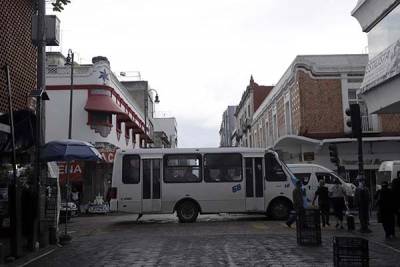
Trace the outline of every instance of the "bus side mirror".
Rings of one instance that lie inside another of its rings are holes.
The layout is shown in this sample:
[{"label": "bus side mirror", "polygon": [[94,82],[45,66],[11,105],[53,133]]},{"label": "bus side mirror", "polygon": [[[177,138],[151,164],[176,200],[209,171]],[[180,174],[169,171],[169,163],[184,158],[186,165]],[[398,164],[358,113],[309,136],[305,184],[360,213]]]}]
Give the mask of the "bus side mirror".
[{"label": "bus side mirror", "polygon": [[397,174],[397,178],[400,178],[400,171],[398,171]]}]

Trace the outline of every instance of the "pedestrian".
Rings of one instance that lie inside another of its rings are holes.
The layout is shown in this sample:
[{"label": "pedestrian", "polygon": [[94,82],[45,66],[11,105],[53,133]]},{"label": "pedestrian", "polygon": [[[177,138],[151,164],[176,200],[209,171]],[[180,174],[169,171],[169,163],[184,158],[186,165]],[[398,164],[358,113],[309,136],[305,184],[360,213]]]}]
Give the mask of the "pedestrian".
[{"label": "pedestrian", "polygon": [[346,207],[345,202],[345,195],[346,197],[345,191],[340,182],[337,178],[334,181],[334,185],[330,193],[331,200],[333,207],[335,216],[337,220],[336,227],[337,228],[339,228],[344,229],[343,224],[343,214]]},{"label": "pedestrian", "polygon": [[392,191],[394,195],[394,200],[396,204],[395,208],[396,210],[395,215],[397,218],[397,226],[400,227],[400,180],[399,175],[400,177],[400,172],[397,173],[397,178],[393,179],[392,182]]},{"label": "pedestrian", "polygon": [[302,186],[302,182],[299,180],[296,181],[296,186],[293,191],[292,193],[293,205],[294,210],[292,210],[286,223],[288,227],[292,227],[291,226],[296,220],[297,215],[300,215],[302,211],[304,208],[303,195]]},{"label": "pedestrian", "polygon": [[72,190],[71,194],[71,198],[73,202],[74,202],[77,207],[78,211],[80,211],[80,203],[79,199],[80,199],[78,190],[74,187]]},{"label": "pedestrian", "polygon": [[314,207],[314,204],[317,197],[318,199],[318,205],[321,215],[322,222],[322,226],[325,227],[325,225],[330,225],[329,220],[329,208],[330,210],[329,201],[329,193],[328,189],[325,185],[324,179],[323,181],[322,178],[319,182],[319,186],[315,193],[315,195],[312,203]]},{"label": "pedestrian", "polygon": [[370,195],[368,188],[365,185],[365,179],[361,176],[356,180],[358,181],[358,185],[355,191],[355,201],[358,208],[359,218],[361,227],[360,228],[360,232],[363,233],[371,233],[372,231],[368,228],[369,220]]},{"label": "pedestrian", "polygon": [[388,182],[382,182],[382,188],[380,191],[379,197],[377,201],[377,204],[381,220],[385,233],[386,239],[390,239],[395,238],[395,215],[396,205],[395,201],[394,192],[389,187]]}]

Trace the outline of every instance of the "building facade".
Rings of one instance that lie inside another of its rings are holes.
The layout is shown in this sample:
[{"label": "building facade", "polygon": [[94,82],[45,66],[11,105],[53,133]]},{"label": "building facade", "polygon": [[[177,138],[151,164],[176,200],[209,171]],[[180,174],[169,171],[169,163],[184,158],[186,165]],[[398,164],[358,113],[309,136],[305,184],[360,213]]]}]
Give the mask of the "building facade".
[{"label": "building facade", "polygon": [[226,110],[224,112],[222,118],[222,120],[219,133],[220,135],[220,147],[229,147],[233,146],[232,141],[232,136],[234,132],[235,128],[235,121],[236,123],[235,116],[236,106],[228,106]]},{"label": "building facade", "polygon": [[237,106],[235,114],[236,122],[236,130],[234,133],[236,140],[235,144],[238,146],[254,147],[254,136],[251,134],[253,122],[252,124],[253,116],[254,112],[258,109],[260,105],[273,89],[273,86],[261,86],[254,82],[253,76],[251,76],[249,85],[247,87],[242,96],[238,106]]},{"label": "building facade", "polygon": [[368,107],[370,113],[400,113],[400,107],[400,78],[400,31],[398,30],[400,23],[400,0],[382,0],[378,1],[370,0],[359,0],[352,14],[359,22],[363,31],[367,33],[368,40],[369,60],[364,80],[361,89],[361,95]]},{"label": "building facade", "polygon": [[2,68],[7,64],[10,68],[10,80],[13,94],[12,98],[14,110],[28,109],[29,105],[29,95],[32,90],[36,89],[36,66],[37,52],[36,47],[32,44],[31,27],[32,16],[34,13],[34,1],[18,0],[2,0],[0,12],[0,27],[1,31],[0,46],[0,113],[4,113],[8,112],[8,95],[5,72]]},{"label": "building facade", "polygon": [[[109,61],[104,57],[96,57],[92,59],[92,64],[84,65],[74,64],[72,120],[71,138],[89,142],[93,144],[103,156],[104,161],[100,163],[92,162],[76,162],[71,165],[71,175],[70,180],[74,189],[81,193],[81,203],[86,204],[94,200],[97,195],[105,197],[111,181],[113,160],[116,149],[125,149],[148,146],[145,144],[153,142],[152,110],[148,109],[149,114],[145,116],[143,108],[144,94],[139,94],[135,88],[128,87],[121,83],[111,70]],[[47,53],[47,92],[51,100],[46,107],[46,142],[53,140],[68,138],[69,112],[71,81],[71,66],[66,64],[66,59],[61,53]],[[64,165],[60,164],[60,182],[64,182],[66,170]],[[146,81],[141,81],[139,91],[148,86]],[[148,119],[146,124],[144,118]]]},{"label": "building facade", "polygon": [[156,146],[160,148],[163,141],[166,145],[168,142],[168,147],[171,148],[177,148],[178,146],[178,137],[177,122],[175,117],[168,117],[164,118],[154,118],[154,131],[157,132],[161,139],[162,138],[166,140],[161,140],[156,142],[160,143],[160,146]]},{"label": "building facade", "polygon": [[273,148],[279,152],[283,160],[288,163],[317,163],[335,170],[336,166],[330,161],[328,146],[333,143],[337,145],[342,166],[347,170],[346,176],[350,180],[354,179],[357,174],[357,145],[356,140],[351,138],[351,129],[345,124],[348,118],[345,111],[352,102],[360,104],[362,116],[362,128],[364,137],[364,152],[366,172],[370,179],[370,184],[374,183],[375,172],[381,161],[400,158],[400,146],[398,142],[400,134],[400,114],[380,115],[370,114],[363,100],[359,98],[358,91],[361,86],[368,59],[367,55],[314,55],[310,56],[297,56],[274,88],[253,115],[251,131],[254,146],[259,147]]}]

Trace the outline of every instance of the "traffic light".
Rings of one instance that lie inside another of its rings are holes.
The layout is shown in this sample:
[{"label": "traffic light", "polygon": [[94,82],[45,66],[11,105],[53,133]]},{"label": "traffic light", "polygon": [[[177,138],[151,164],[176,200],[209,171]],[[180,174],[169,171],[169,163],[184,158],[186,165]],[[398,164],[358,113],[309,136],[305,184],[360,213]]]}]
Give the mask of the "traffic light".
[{"label": "traffic light", "polygon": [[352,133],[353,137],[357,137],[361,136],[362,132],[361,122],[360,109],[359,104],[350,104],[350,106],[347,110],[346,108],[346,115],[350,117],[350,118],[347,120],[346,125],[352,129]]},{"label": "traffic light", "polygon": [[328,147],[329,151],[330,161],[333,163],[338,166],[339,164],[338,152],[337,147],[335,144],[330,144]]}]

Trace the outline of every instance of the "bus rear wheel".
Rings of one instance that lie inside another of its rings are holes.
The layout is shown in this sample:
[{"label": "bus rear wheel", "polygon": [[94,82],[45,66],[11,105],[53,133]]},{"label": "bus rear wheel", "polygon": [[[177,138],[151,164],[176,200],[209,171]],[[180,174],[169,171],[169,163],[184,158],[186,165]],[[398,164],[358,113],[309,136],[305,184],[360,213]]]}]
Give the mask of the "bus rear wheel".
[{"label": "bus rear wheel", "polygon": [[199,209],[197,205],[194,202],[190,201],[184,201],[184,202],[180,204],[177,208],[177,215],[180,223],[190,223],[195,222],[197,218],[199,213]]},{"label": "bus rear wheel", "polygon": [[290,212],[291,206],[289,202],[285,200],[281,199],[280,199],[273,201],[269,210],[269,215],[275,220],[284,220],[288,218]]}]

